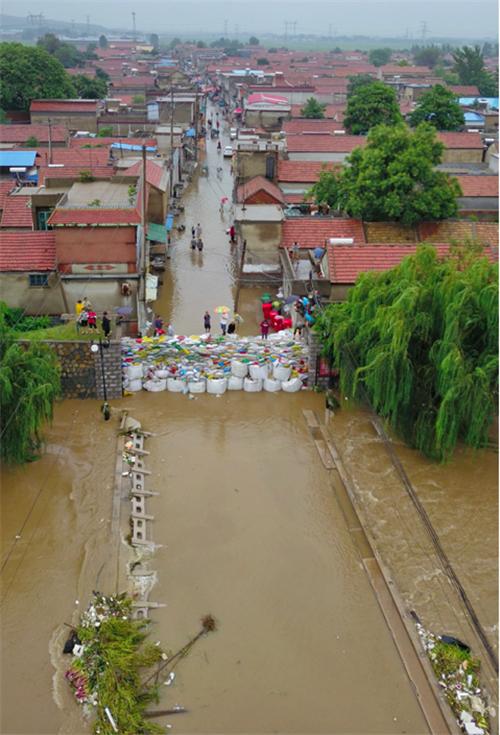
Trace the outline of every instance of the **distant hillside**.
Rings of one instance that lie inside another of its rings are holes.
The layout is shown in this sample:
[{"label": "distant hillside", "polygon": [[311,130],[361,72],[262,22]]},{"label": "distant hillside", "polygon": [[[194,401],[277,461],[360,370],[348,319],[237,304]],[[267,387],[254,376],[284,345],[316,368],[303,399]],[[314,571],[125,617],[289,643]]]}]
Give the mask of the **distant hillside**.
[{"label": "distant hillside", "polygon": [[93,36],[103,33],[110,32],[110,29],[100,25],[57,20],[49,18],[43,16],[41,24],[38,16],[24,17],[0,14],[0,31],[6,32],[30,30],[43,33],[50,32],[62,32],[72,34]]}]

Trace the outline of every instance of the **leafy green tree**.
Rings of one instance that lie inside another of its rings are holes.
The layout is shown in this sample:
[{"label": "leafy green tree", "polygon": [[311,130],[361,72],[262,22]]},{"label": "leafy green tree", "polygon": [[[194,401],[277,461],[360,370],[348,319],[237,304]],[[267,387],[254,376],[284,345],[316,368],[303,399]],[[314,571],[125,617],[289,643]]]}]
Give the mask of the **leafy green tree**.
[{"label": "leafy green tree", "polygon": [[28,110],[31,100],[38,98],[70,98],[75,96],[75,89],[69,76],[64,69],[61,63],[43,49],[38,47],[29,47],[19,43],[0,43],[0,105],[6,110]]},{"label": "leafy green tree", "polygon": [[181,38],[175,37],[170,41],[169,46],[169,48],[172,49],[182,44]]},{"label": "leafy green tree", "polygon": [[37,46],[45,50],[56,58],[66,68],[70,68],[84,65],[86,59],[86,55],[79,51],[76,47],[71,44],[61,42],[59,38],[52,33],[48,33],[41,37],[37,42]]},{"label": "leafy green tree", "polygon": [[152,45],[155,50],[159,50],[159,38],[158,34],[154,33],[152,33],[149,38],[150,44],[151,45]]},{"label": "leafy green tree", "polygon": [[132,102],[137,105],[139,105],[144,104],[145,100],[145,99],[144,95],[138,94],[137,94],[132,97]]},{"label": "leafy green tree", "polygon": [[261,58],[257,58],[256,63],[257,61],[257,65],[269,65],[270,62],[269,61],[266,57],[259,57]]},{"label": "leafy green tree", "polygon": [[4,110],[0,108],[0,124],[9,124],[10,122],[8,119]]},{"label": "leafy green tree", "polygon": [[366,73],[355,75],[348,77],[347,96],[349,97],[357,91],[359,87],[362,87],[377,81],[374,77]]},{"label": "leafy green tree", "polygon": [[337,209],[340,196],[340,181],[341,173],[335,169],[327,168],[325,166],[320,173],[319,178],[306,194],[304,199],[313,199],[318,204],[326,204],[333,210]]},{"label": "leafy green tree", "polygon": [[372,49],[369,53],[369,62],[375,66],[378,67],[382,66],[386,64],[390,61],[392,54],[391,49],[387,48],[380,48],[376,49]]},{"label": "leafy green tree", "polygon": [[207,47],[207,45],[204,41],[200,40],[196,42],[196,47],[199,48],[203,49]]},{"label": "leafy green tree", "polygon": [[453,57],[455,64],[454,69],[457,73],[461,84],[468,85],[476,85],[479,91],[482,96],[498,96],[498,80],[490,73],[486,69],[484,65],[484,58],[479,45],[475,45],[474,47],[464,46],[453,53]]},{"label": "leafy green tree", "polygon": [[98,41],[100,49],[104,49],[108,48],[108,42],[107,37],[103,34],[101,35],[100,36]]},{"label": "leafy green tree", "polygon": [[324,112],[327,105],[320,103],[315,97],[311,97],[306,100],[305,106],[301,108],[301,116],[310,119],[322,119],[325,117]]},{"label": "leafy green tree", "polygon": [[414,256],[406,257],[399,266],[385,273],[364,273],[359,277],[346,302],[328,306],[319,317],[316,328],[323,343],[324,353],[340,371],[342,392],[348,397],[364,401],[368,399],[374,408],[408,444],[430,457],[442,460],[448,459],[459,441],[476,448],[486,445],[489,429],[496,412],[498,391],[498,267],[476,253],[476,248],[453,248],[449,257],[440,260],[433,245],[421,245]]},{"label": "leafy green tree", "polygon": [[453,131],[460,130],[465,124],[464,114],[453,92],[440,85],[435,85],[421,96],[418,101],[416,109],[410,114],[410,124],[415,127],[421,123],[426,121],[439,130],[446,131]]},{"label": "leafy green tree", "polygon": [[260,44],[258,37],[252,36],[249,38],[248,45],[253,46],[259,46]]},{"label": "leafy green tree", "polygon": [[113,135],[113,127],[111,126],[104,126],[99,129],[97,136],[98,137],[112,137]]},{"label": "leafy green tree", "polygon": [[14,341],[13,336],[6,323],[5,312],[7,307],[3,302],[0,306],[0,427],[1,431],[0,456],[7,463],[22,463],[34,459],[41,445],[41,430],[44,424],[52,418],[53,404],[60,392],[60,373],[55,354],[49,347],[35,342],[26,347]]},{"label": "leafy green tree", "polygon": [[95,76],[100,79],[106,82],[108,82],[110,78],[106,71],[99,67],[95,67]]},{"label": "leafy green tree", "polygon": [[49,53],[53,55],[62,44],[60,40],[54,33],[48,33],[43,36],[39,38],[37,42],[37,46],[43,48]]},{"label": "leafy green tree", "polygon": [[438,65],[442,58],[442,51],[438,46],[433,45],[429,46],[421,47],[414,51],[413,58],[417,65],[426,66],[433,68]]},{"label": "leafy green tree", "polygon": [[403,121],[394,90],[383,83],[375,80],[367,85],[358,87],[354,93],[348,98],[344,123],[347,130],[354,135],[367,133],[371,128],[380,124],[395,125]]},{"label": "leafy green tree", "polygon": [[[353,217],[369,221],[395,221],[407,225],[414,225],[423,220],[441,220],[457,215],[457,198],[461,193],[457,180],[434,168],[441,161],[444,145],[435,138],[435,129],[424,122],[412,132],[403,124],[395,126],[377,126],[370,131],[365,148],[356,148],[348,158],[339,178],[332,179],[335,208],[344,211]],[[325,174],[324,187],[330,174]]]},{"label": "leafy green tree", "polygon": [[107,82],[97,77],[91,78],[84,75],[75,75],[73,78],[73,82],[77,91],[79,99],[102,99],[106,97],[107,91]]},{"label": "leafy green tree", "polygon": [[35,136],[31,136],[26,140],[24,145],[29,148],[35,148],[39,146],[40,145],[38,140]]}]

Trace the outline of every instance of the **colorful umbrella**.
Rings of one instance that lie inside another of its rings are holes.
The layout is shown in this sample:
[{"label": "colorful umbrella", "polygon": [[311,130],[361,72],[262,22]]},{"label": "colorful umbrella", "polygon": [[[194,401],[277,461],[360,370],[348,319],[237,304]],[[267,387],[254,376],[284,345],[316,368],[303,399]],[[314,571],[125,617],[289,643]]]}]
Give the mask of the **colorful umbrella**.
[{"label": "colorful umbrella", "polygon": [[228,313],[230,312],[230,308],[226,306],[222,305],[217,307],[214,310],[214,312],[220,314],[224,313]]}]

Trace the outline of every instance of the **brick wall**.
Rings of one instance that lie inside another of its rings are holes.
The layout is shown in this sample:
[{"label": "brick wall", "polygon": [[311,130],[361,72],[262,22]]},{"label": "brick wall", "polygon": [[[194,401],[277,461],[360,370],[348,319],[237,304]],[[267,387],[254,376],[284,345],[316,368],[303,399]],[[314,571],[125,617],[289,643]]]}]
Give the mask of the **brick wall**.
[{"label": "brick wall", "polygon": [[[91,343],[87,341],[45,341],[55,352],[61,367],[61,384],[63,398],[87,399],[85,398],[100,399],[104,398],[102,375],[102,369],[100,353],[92,353],[90,348]],[[103,348],[104,370],[108,399],[118,398],[122,397],[122,381],[120,341],[112,341],[108,348]]]}]

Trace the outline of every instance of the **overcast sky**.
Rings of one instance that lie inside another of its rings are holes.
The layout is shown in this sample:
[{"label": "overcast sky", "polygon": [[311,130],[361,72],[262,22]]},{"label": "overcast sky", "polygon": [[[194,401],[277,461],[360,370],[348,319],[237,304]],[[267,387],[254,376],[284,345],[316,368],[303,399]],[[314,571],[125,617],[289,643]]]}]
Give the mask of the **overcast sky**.
[{"label": "overcast sky", "polygon": [[25,15],[29,13],[43,13],[45,17],[84,23],[88,14],[91,22],[113,27],[132,27],[131,12],[135,10],[137,29],[167,33],[189,33],[195,38],[200,31],[223,33],[226,20],[228,35],[270,32],[284,33],[284,21],[296,22],[296,33],[312,33],[328,35],[330,27],[334,35],[369,35],[408,36],[416,39],[422,37],[422,22],[426,24],[427,36],[468,37],[496,37],[498,25],[497,1],[491,0],[471,0],[467,2],[451,0],[422,1],[410,0],[398,0],[394,2],[381,2],[377,0],[331,0],[327,1],[305,0],[301,3],[284,0],[214,2],[207,0],[172,2],[168,0],[37,0],[0,0],[3,13],[14,15]]}]

